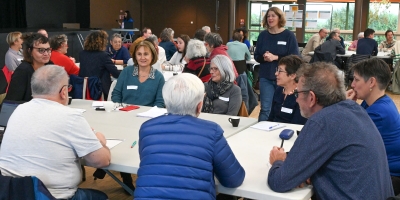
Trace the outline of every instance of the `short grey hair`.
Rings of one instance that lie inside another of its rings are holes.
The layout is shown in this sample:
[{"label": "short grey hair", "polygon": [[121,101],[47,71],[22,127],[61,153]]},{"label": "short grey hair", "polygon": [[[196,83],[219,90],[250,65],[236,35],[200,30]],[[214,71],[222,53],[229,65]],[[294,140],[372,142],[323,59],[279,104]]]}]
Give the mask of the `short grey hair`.
[{"label": "short grey hair", "polygon": [[121,34],[115,33],[111,36],[111,40],[110,38],[111,42],[114,38],[118,38],[122,40],[122,38]]},{"label": "short grey hair", "polygon": [[146,39],[150,40],[152,43],[158,45],[158,39],[156,35],[153,34],[151,35],[147,38]]},{"label": "short grey hair", "polygon": [[211,32],[207,34],[206,34],[204,38],[204,41],[210,45],[210,46],[214,48],[219,46],[223,44],[223,41],[220,35],[221,34],[215,33],[211,33]]},{"label": "short grey hair", "polygon": [[186,54],[185,56],[189,59],[200,57],[205,57],[207,53],[206,47],[205,46],[203,41],[193,39],[188,42],[188,45],[186,50]]},{"label": "short grey hair", "polygon": [[167,81],[163,87],[162,92],[163,97],[168,113],[179,115],[189,115],[197,117],[197,105],[203,101],[205,88],[203,83],[198,77],[192,74],[188,73],[183,73],[178,75],[174,76]]},{"label": "short grey hair", "polygon": [[312,91],[316,96],[318,105],[325,107],[335,104],[346,99],[343,73],[334,65],[329,63],[323,62],[318,62],[310,64],[303,64],[299,70],[297,71],[296,76],[299,77],[299,83],[302,82],[303,86],[302,91],[308,91],[306,90]]},{"label": "short grey hair", "polygon": [[331,31],[334,32],[340,33],[340,29],[339,28],[335,28]]},{"label": "short grey hair", "polygon": [[358,39],[364,38],[364,32],[360,32],[358,35]]},{"label": "short grey hair", "polygon": [[174,36],[172,36],[174,33],[173,29],[169,28],[165,28],[165,30],[164,28],[160,34],[160,37],[161,41],[170,41],[174,38],[171,38]]},{"label": "short grey hair", "polygon": [[64,79],[67,78],[68,80],[68,76],[64,68],[60,66],[54,65],[46,65],[36,70],[32,76],[31,83],[32,95],[35,96],[40,96],[58,94]]},{"label": "short grey hair", "polygon": [[208,26],[204,26],[203,25],[202,30],[206,31],[208,31],[206,30],[211,31],[211,28]]},{"label": "short grey hair", "polygon": [[216,55],[211,61],[211,63],[213,63],[217,66],[221,76],[221,81],[224,80],[230,82],[234,82],[235,80],[235,75],[233,69],[234,66],[233,65],[232,60],[228,57],[224,55]]}]

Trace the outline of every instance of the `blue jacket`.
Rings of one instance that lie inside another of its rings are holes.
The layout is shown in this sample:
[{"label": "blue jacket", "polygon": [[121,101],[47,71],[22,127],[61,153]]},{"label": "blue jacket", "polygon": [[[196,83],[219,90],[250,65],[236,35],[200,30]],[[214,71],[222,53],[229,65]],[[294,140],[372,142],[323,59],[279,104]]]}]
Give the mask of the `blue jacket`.
[{"label": "blue jacket", "polygon": [[233,188],[241,185],[245,176],[245,172],[231,150],[226,140],[223,136],[223,131],[219,125],[215,123],[186,115],[185,116],[169,114],[152,119],[143,124],[139,132],[139,152],[141,160],[136,183],[135,200],[140,199],[215,199],[216,197],[214,174],[223,186]]},{"label": "blue jacket", "polygon": [[159,46],[163,47],[165,51],[166,55],[166,60],[169,61],[174,54],[177,50],[177,49],[173,42],[169,41],[163,41],[159,43]]}]

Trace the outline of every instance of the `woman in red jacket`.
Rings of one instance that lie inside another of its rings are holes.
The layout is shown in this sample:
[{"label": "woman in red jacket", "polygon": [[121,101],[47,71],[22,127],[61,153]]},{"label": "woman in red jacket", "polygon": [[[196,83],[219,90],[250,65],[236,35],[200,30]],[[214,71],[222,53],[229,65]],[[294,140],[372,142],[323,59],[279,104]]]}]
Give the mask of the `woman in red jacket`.
[{"label": "woman in red jacket", "polygon": [[79,68],[75,63],[75,59],[71,57],[66,56],[67,51],[68,47],[68,40],[66,35],[64,34],[60,34],[62,35],[57,35],[51,38],[50,41],[50,46],[52,49],[52,51],[50,59],[54,64],[64,67],[68,75],[78,75],[79,73]]}]

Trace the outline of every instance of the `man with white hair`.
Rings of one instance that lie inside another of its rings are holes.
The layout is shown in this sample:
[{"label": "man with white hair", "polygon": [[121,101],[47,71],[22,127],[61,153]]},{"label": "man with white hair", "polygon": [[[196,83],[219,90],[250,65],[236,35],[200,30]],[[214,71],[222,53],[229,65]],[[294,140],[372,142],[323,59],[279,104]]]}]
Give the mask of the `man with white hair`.
[{"label": "man with white hair", "polygon": [[312,58],[308,53],[315,50],[315,48],[322,44],[324,41],[324,40],[328,35],[328,30],[324,28],[321,28],[319,32],[313,35],[308,41],[302,52],[302,57],[306,62],[310,62],[311,58]]},{"label": "man with white hair", "polygon": [[203,26],[202,28],[205,32],[206,30],[206,34],[211,32],[211,28],[208,26]]},{"label": "man with white hair", "polygon": [[364,32],[360,32],[358,35],[358,39],[353,41],[349,47],[348,50],[351,51],[356,51],[358,42],[358,40],[364,38]]},{"label": "man with white hair", "polygon": [[48,34],[46,30],[44,29],[40,29],[36,32],[39,33],[43,35],[47,38],[48,38]]},{"label": "man with white hair", "polygon": [[7,128],[3,139],[0,154],[0,169],[2,175],[15,177],[34,176],[38,177],[44,184],[55,198],[60,199],[72,199],[76,200],[85,199],[107,199],[107,195],[100,191],[89,189],[82,189],[78,188],[81,176],[81,168],[80,159],[81,157],[85,160],[87,165],[98,168],[102,168],[110,165],[110,151],[106,145],[106,141],[103,135],[99,132],[95,133],[83,117],[82,112],[68,107],[68,76],[63,67],[53,65],[49,65],[38,68],[33,75],[31,81],[31,86],[33,99],[26,103],[19,105],[13,113],[8,122]]},{"label": "man with white hair", "polygon": [[162,91],[168,114],[155,118],[149,120],[142,124],[139,133],[139,141],[140,167],[138,171],[138,178],[136,182],[135,199],[188,199],[192,198],[201,199],[215,199],[216,196],[214,175],[223,186],[233,188],[241,185],[245,176],[245,172],[234,155],[223,135],[223,131],[219,125],[213,122],[198,118],[203,105],[204,90],[204,86],[200,79],[193,74],[185,73],[170,78],[165,84]]}]

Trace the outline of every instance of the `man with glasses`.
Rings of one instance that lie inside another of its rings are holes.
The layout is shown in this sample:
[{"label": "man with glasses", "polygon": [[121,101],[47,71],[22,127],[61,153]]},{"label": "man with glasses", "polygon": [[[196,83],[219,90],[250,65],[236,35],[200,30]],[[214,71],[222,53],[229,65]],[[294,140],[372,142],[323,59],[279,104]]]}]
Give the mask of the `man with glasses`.
[{"label": "man with glasses", "polygon": [[294,92],[301,111],[302,116],[308,119],[290,151],[287,155],[283,148],[273,147],[270,153],[270,159],[271,167],[268,176],[268,183],[271,189],[277,192],[287,192],[298,186],[304,186],[304,182],[312,183],[316,199],[386,199],[394,194],[386,158],[385,148],[379,132],[363,108],[353,101],[346,100],[343,76],[334,65],[321,62],[303,65],[297,72],[299,79],[297,88]]},{"label": "man with glasses", "polygon": [[81,169],[80,158],[85,159],[87,165],[98,168],[107,167],[110,163],[110,151],[107,147],[105,137],[100,133],[95,133],[84,118],[81,112],[66,106],[68,103],[68,76],[63,67],[52,65],[48,65],[36,70],[32,77],[31,84],[33,99],[26,103],[19,105],[10,117],[4,137],[2,142],[0,154],[0,169],[2,175],[15,177],[32,176],[38,177],[44,184],[53,196],[58,199],[71,199],[76,200],[85,199],[107,199],[107,195],[99,191],[88,189],[83,189],[77,188],[81,177]]},{"label": "man with glasses", "polygon": [[312,58],[308,53],[315,50],[315,48],[322,44],[327,36],[328,34],[328,30],[324,28],[323,27],[320,31],[312,36],[307,43],[302,52],[302,57],[306,62],[310,62],[311,58]]}]

